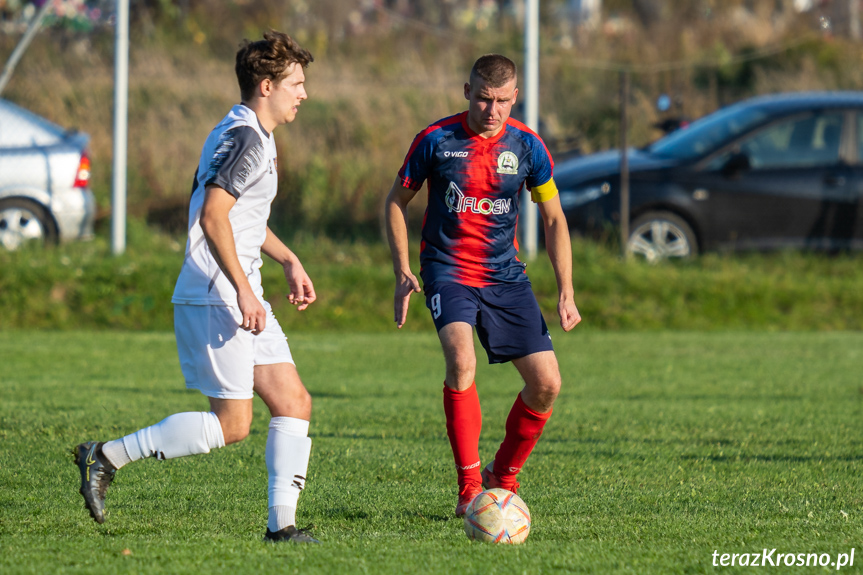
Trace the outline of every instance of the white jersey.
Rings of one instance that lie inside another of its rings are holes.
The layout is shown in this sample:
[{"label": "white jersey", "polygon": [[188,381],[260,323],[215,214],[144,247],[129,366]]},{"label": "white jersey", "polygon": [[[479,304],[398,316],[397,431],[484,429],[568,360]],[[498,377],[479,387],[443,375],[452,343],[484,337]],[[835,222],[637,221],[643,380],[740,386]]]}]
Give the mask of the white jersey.
[{"label": "white jersey", "polygon": [[200,218],[207,185],[216,185],[231,194],[238,200],[229,213],[238,259],[258,299],[263,301],[260,270],[262,264],[261,247],[265,240],[271,204],[277,193],[277,160],[274,139],[260,124],[254,111],[239,103],[234,107],[209,135],[204,146],[195,178],[189,211],[189,232],[184,261],[171,302],[177,304],[237,306],[237,292],[218,265],[210,250],[200,225]]}]

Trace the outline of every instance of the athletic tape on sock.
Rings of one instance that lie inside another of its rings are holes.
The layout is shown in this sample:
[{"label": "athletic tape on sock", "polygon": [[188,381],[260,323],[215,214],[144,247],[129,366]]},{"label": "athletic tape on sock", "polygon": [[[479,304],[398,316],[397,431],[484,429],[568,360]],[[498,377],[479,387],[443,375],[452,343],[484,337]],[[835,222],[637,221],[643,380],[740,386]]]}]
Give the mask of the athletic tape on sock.
[{"label": "athletic tape on sock", "polygon": [[308,421],[285,417],[275,417],[270,422],[265,455],[269,477],[268,486],[269,507],[284,506],[296,508],[300,494],[305,484],[311,448],[311,439],[298,433],[307,433]]}]

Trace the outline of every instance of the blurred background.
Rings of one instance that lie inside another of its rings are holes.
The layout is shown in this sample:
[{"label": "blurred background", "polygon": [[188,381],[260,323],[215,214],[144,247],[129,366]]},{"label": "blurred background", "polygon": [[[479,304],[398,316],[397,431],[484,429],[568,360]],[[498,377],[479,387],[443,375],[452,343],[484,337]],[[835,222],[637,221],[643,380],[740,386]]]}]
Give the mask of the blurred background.
[{"label": "blurred background", "polygon": [[[436,119],[465,109],[462,86],[476,57],[492,51],[510,55],[521,67],[524,50],[524,2],[515,0],[131,0],[128,185],[130,255],[109,266],[105,240],[110,237],[114,44],[114,2],[99,0],[48,0],[52,6],[1,96],[67,129],[88,133],[87,168],[96,203],[95,240],[83,248],[59,248],[46,255],[1,255],[0,302],[9,312],[0,327],[102,325],[124,327],[170,327],[168,297],[183,255],[146,268],[144,262],[156,252],[182,252],[191,182],[204,138],[239,97],[232,63],[241,40],[255,39],[270,27],[290,33],[316,57],[307,72],[308,98],[294,123],[275,131],[279,153],[280,188],[270,225],[286,239],[310,243],[332,262],[356,261],[382,268],[381,291],[389,299],[388,254],[383,244],[382,204],[414,135]],[[541,0],[539,131],[557,159],[615,148],[619,141],[619,73],[630,70],[629,141],[634,147],[647,145],[678,125],[748,97],[775,92],[863,88],[860,0]],[[7,60],[43,2],[0,0],[0,59]],[[649,303],[642,321],[610,311],[638,299],[637,290],[618,301],[596,303],[600,326],[667,326],[669,318],[655,313],[668,302]],[[841,311],[825,327],[859,327],[863,302],[848,302],[847,284],[826,298]],[[740,316],[739,326],[808,327],[805,323],[788,322],[787,304],[766,320]],[[576,261],[618,263],[614,250],[576,246]],[[728,273],[728,259],[708,259],[693,265],[715,267],[729,286],[750,274],[746,267]],[[699,321],[705,311],[694,308],[682,327],[733,326],[739,323]],[[693,293],[668,296],[688,303],[712,280],[693,278]],[[420,194],[411,211],[412,233],[417,233],[425,199]],[[164,276],[164,286],[142,293],[148,274]],[[779,261],[758,260],[752,267],[777,270],[787,266]],[[602,283],[580,286],[585,294],[615,290]],[[641,271],[667,286],[669,272]],[[326,327],[339,321],[332,309],[317,325]],[[724,318],[730,309],[719,305],[715,317]],[[671,274],[695,273],[689,268],[677,266]],[[820,265],[806,260],[798,269]]]},{"label": "blurred background", "polygon": [[[464,109],[461,86],[476,56],[495,50],[522,62],[524,2],[511,0],[132,0],[131,7],[129,122],[129,214],[173,232],[185,230],[184,204],[204,137],[238,97],[232,59],[242,38],[257,39],[269,27],[290,32],[317,57],[307,72],[309,97],[293,126],[277,131],[281,188],[272,223],[283,232],[304,229],[338,238],[379,238],[381,204],[414,134],[435,119]],[[748,96],[787,90],[858,89],[863,85],[863,47],[853,0],[542,0],[541,5],[540,114],[542,135],[556,156],[576,149],[584,153],[616,147],[618,140],[618,68],[632,66],[630,142],[638,147],[663,134],[655,125],[667,116],[695,118]],[[51,0],[52,9],[11,79],[3,96],[62,126],[89,133],[93,190],[99,206],[97,228],[110,213],[113,89],[113,1]],[[37,6],[18,0],[0,1],[0,52],[8,59]],[[656,102],[663,93],[670,98],[670,110],[658,112]]]}]

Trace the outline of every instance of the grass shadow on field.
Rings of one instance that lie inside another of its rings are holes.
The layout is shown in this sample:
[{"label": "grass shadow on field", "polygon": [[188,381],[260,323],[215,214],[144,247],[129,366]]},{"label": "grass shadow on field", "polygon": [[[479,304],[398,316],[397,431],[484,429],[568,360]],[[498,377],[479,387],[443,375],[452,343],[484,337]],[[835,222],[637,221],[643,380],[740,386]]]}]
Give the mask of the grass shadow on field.
[{"label": "grass shadow on field", "polygon": [[733,454],[731,455],[684,455],[678,456],[679,459],[686,460],[708,460],[714,462],[733,462],[756,463],[817,463],[826,461],[829,462],[854,462],[863,461],[863,455],[817,455],[809,456],[787,455],[777,455]]},{"label": "grass shadow on field", "polygon": [[647,401],[713,401],[722,402],[778,400],[785,401],[800,401],[809,399],[801,395],[781,394],[741,394],[737,395],[725,394],[684,394],[676,393],[672,395],[655,394],[635,395],[626,396],[621,399],[634,402]]}]

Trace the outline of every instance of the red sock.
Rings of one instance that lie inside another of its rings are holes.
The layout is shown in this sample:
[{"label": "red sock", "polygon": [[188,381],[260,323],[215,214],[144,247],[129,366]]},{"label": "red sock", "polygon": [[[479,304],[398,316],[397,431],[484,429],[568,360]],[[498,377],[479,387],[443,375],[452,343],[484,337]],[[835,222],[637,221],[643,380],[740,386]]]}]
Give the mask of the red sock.
[{"label": "red sock", "polygon": [[551,411],[544,413],[539,413],[531,409],[524,403],[519,393],[507,419],[505,438],[496,454],[493,468],[494,474],[502,483],[514,482],[516,474],[520,471],[533,449],[542,433],[544,426],[551,415]]},{"label": "red sock", "polygon": [[446,421],[447,433],[451,444],[458,476],[458,482],[460,489],[470,484],[481,484],[480,467],[480,459],[478,451],[478,444],[481,430],[482,418],[479,400],[475,386],[472,382],[471,387],[463,391],[456,391],[444,386],[443,399]]}]

